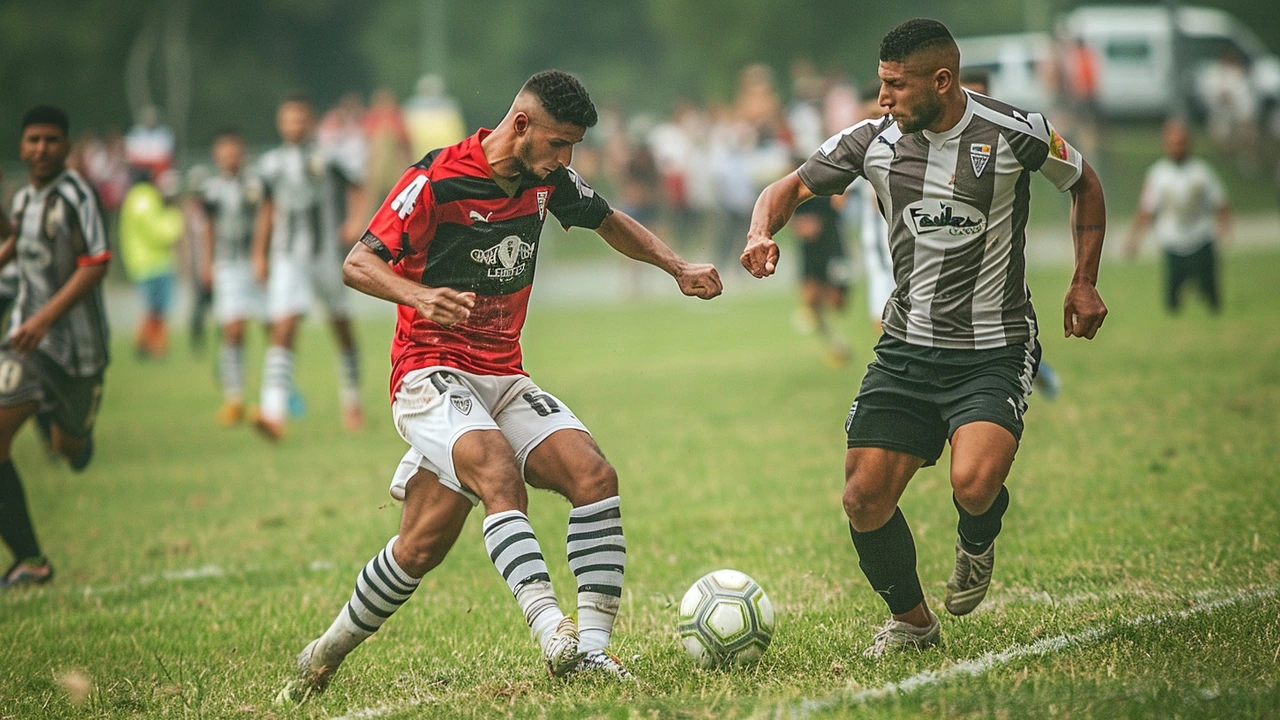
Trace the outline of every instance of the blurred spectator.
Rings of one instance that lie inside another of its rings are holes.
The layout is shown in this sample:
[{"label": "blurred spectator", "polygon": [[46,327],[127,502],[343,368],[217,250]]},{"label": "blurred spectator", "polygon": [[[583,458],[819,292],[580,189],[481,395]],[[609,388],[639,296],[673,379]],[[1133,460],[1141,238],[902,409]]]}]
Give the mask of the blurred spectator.
[{"label": "blurred spectator", "polygon": [[386,196],[409,164],[409,140],[404,118],[394,93],[390,89],[382,88],[374,93],[371,105],[364,118],[364,126],[369,145],[369,156],[367,172],[368,193],[371,197],[381,198]]},{"label": "blurred spectator", "polygon": [[[861,116],[859,93],[856,86],[836,69],[828,73],[823,103],[825,134],[830,136],[856,123]],[[874,85],[878,87],[878,82]]]},{"label": "blurred spectator", "polygon": [[368,140],[363,122],[366,113],[360,94],[355,91],[344,95],[334,107],[324,114],[317,127],[316,140],[321,151],[326,157],[334,159],[343,167],[366,168],[369,162],[369,151]]},{"label": "blurred spectator", "polygon": [[1259,101],[1241,57],[1235,51],[1228,49],[1215,61],[1206,65],[1196,78],[1196,90],[1202,105],[1206,108],[1208,132],[1217,153],[1223,158],[1234,158],[1244,170],[1256,170],[1256,162],[1258,143]]},{"label": "blurred spectator", "polygon": [[175,171],[170,170],[159,174],[154,183],[146,178],[134,184],[127,193],[120,214],[120,241],[126,273],[138,288],[145,310],[135,336],[135,347],[140,358],[160,358],[167,352],[168,342],[166,320],[173,296],[175,280],[175,247],[183,234],[183,213],[176,205],[180,181]]},{"label": "blurred spectator", "polygon": [[98,192],[103,209],[107,214],[109,227],[124,198],[129,186],[129,167],[126,157],[125,140],[117,127],[112,126],[106,130],[103,141],[86,148],[85,155],[86,176]]},{"label": "blurred spectator", "polygon": [[160,122],[160,115],[154,106],[146,106],[140,111],[137,123],[130,129],[125,138],[125,154],[127,164],[131,167],[145,169],[151,178],[157,178],[174,163],[175,137],[173,130]]},{"label": "blurred spectator", "polygon": [[415,95],[405,102],[403,112],[408,134],[411,154],[415,161],[433,150],[453,145],[465,138],[468,133],[460,110],[456,102],[446,94],[444,79],[437,75],[429,74],[421,77],[416,84]]}]

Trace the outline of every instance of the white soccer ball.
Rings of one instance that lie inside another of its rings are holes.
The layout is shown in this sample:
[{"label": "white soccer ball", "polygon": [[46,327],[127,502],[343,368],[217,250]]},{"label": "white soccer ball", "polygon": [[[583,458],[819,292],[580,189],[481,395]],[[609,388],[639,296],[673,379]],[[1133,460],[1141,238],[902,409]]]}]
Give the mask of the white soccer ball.
[{"label": "white soccer ball", "polygon": [[695,663],[701,668],[719,668],[752,664],[761,657],[769,645],[774,629],[774,610],[761,586],[743,572],[724,568],[703,576],[686,592],[680,604],[678,629],[682,644]]}]

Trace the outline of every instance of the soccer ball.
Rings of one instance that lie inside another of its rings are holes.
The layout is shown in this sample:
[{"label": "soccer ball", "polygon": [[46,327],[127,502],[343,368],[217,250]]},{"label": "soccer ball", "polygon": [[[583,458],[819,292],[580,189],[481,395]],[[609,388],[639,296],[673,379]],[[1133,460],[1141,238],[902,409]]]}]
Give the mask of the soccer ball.
[{"label": "soccer ball", "polygon": [[752,578],[737,570],[721,569],[710,573],[699,579],[685,594],[680,604],[678,629],[682,644],[695,663],[701,668],[721,668],[754,663],[761,657],[769,645],[774,629],[774,610],[764,591]]}]

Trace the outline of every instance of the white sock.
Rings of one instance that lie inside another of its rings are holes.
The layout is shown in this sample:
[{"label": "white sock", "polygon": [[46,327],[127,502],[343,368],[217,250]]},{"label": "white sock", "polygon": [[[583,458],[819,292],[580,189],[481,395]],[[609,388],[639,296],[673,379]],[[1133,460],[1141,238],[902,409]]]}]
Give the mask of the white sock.
[{"label": "white sock", "polygon": [[579,649],[583,651],[600,650],[608,647],[614,623],[619,610],[626,556],[626,544],[623,536],[619,497],[615,496],[598,502],[570,510],[568,531],[568,560],[578,584],[578,620],[580,639]]},{"label": "white sock", "polygon": [[293,371],[293,353],[290,349],[273,345],[268,348],[265,355],[260,407],[261,415],[268,420],[279,423],[284,421],[286,416]]},{"label": "white sock", "polygon": [[225,402],[229,404],[240,404],[243,400],[244,376],[244,366],[243,345],[225,343],[221,345],[219,356],[219,376]]},{"label": "white sock", "polygon": [[393,538],[363,569],[357,578],[353,595],[317,644],[320,664],[340,663],[352,650],[369,637],[402,605],[410,598],[421,580],[413,578],[396,563],[392,550],[398,536]]},{"label": "white sock", "polygon": [[507,583],[525,616],[527,624],[545,649],[557,626],[564,617],[559,609],[542,552],[526,515],[516,509],[486,516],[483,526],[485,546],[495,567]]}]

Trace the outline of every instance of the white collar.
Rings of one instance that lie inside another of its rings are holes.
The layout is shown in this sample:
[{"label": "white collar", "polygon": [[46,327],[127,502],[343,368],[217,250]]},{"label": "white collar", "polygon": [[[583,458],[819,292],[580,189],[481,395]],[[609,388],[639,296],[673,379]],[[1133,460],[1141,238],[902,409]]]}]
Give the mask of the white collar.
[{"label": "white collar", "polygon": [[926,129],[921,131],[923,135],[935,149],[940,148],[948,141],[956,138],[966,129],[974,114],[974,103],[965,89],[965,110],[960,120],[950,129],[941,133],[936,133]]}]

